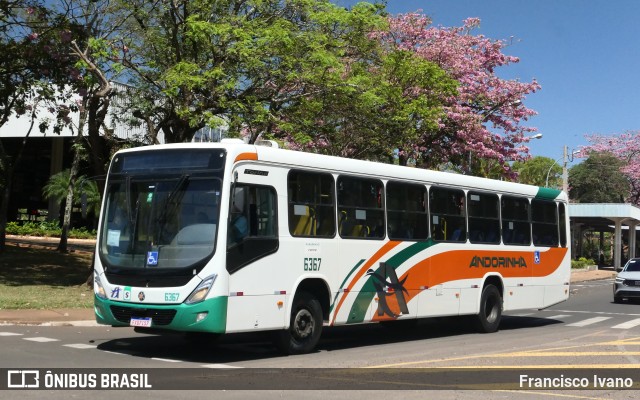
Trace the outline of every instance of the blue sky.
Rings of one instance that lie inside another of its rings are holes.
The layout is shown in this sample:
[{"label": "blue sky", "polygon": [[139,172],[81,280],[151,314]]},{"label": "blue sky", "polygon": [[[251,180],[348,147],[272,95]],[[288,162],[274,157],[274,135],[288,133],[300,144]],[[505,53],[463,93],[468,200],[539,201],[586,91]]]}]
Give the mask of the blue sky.
[{"label": "blue sky", "polygon": [[[594,133],[607,135],[640,129],[640,1],[633,0],[394,0],[388,0],[387,10],[393,14],[420,10],[431,17],[435,26],[460,26],[467,17],[481,18],[481,26],[475,33],[494,39],[514,40],[503,52],[507,54],[520,57],[520,63],[504,67],[496,72],[500,77],[528,82],[536,78],[543,88],[525,99],[525,104],[539,113],[529,121],[529,125],[537,127],[543,138],[531,141],[529,146],[533,156],[546,156],[556,159],[562,157],[563,146],[568,145],[570,150],[588,144],[585,135]],[[358,2],[351,0],[333,0],[336,4],[348,6]]]}]

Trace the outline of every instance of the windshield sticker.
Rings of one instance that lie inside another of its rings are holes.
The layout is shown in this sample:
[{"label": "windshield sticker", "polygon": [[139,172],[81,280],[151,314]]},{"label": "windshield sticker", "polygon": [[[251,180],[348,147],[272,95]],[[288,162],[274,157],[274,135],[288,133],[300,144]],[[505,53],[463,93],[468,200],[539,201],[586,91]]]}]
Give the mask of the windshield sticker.
[{"label": "windshield sticker", "polygon": [[119,246],[120,242],[120,237],[121,231],[119,230],[113,230],[109,229],[107,235],[107,245],[110,246]]},{"label": "windshield sticker", "polygon": [[150,266],[157,266],[158,264],[158,251],[148,251],[147,254],[147,265]]},{"label": "windshield sticker", "polygon": [[131,287],[129,286],[125,286],[123,292],[123,300],[126,301],[130,301],[131,299]]}]

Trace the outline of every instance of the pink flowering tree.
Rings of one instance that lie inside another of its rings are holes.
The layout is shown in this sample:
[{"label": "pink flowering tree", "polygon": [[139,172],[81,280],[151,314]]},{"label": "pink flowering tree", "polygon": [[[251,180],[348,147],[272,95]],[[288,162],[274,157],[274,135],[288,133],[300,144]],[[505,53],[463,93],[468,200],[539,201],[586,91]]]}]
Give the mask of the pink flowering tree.
[{"label": "pink flowering tree", "polygon": [[633,204],[640,205],[640,130],[634,131],[627,131],[623,133],[614,135],[598,135],[600,134],[586,135],[587,139],[591,144],[580,149],[582,156],[589,156],[592,154],[607,153],[611,154],[621,161],[620,173],[627,179],[630,188],[629,197],[624,200]]},{"label": "pink flowering tree", "polygon": [[[475,35],[471,32],[480,25],[480,20],[476,18],[465,19],[463,26],[450,28],[431,26],[431,18],[419,13],[409,13],[391,17],[389,31],[377,34],[393,47],[414,52],[419,56],[438,65],[459,83],[457,94],[446,99],[444,116],[439,120],[439,130],[424,132],[418,140],[406,144],[401,150],[401,154],[420,161],[425,167],[436,167],[445,163],[459,167],[464,172],[470,172],[480,175],[487,175],[491,166],[499,166],[505,176],[510,174],[508,161],[520,161],[528,158],[528,136],[537,129],[526,124],[526,120],[537,113],[524,105],[524,100],[527,95],[540,89],[540,85],[534,80],[527,82],[503,79],[496,75],[497,68],[520,62],[517,57],[505,55],[502,50],[509,44],[501,40],[493,40],[480,35]],[[476,170],[479,165],[485,166],[485,171]],[[473,159],[484,161],[474,163]]]}]

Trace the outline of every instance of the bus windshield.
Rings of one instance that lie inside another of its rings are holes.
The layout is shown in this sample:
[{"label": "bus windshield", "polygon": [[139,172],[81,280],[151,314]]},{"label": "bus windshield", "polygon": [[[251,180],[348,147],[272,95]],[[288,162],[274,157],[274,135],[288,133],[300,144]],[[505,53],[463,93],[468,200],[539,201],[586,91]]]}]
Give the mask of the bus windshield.
[{"label": "bus windshield", "polygon": [[[108,273],[122,274],[144,272],[145,276],[176,274],[189,275],[199,271],[214,253],[218,226],[224,154],[219,151],[209,151],[203,159],[215,157],[218,163],[212,166],[210,162],[183,166],[179,169],[162,171],[161,165],[166,159],[136,161],[136,153],[120,155],[133,160],[114,160],[114,164],[119,161],[123,166],[112,166],[105,194],[99,250],[100,257]],[[193,156],[193,151],[176,151],[168,156],[189,157]],[[146,157],[141,151],[140,158]]]}]

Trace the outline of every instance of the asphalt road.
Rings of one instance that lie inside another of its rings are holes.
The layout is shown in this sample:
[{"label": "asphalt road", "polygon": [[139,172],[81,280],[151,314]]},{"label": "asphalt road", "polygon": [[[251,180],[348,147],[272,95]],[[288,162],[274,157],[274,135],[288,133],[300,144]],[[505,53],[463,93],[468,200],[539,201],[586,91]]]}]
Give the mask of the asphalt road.
[{"label": "asphalt road", "polygon": [[[541,371],[543,377],[569,376],[573,374],[589,380],[604,367],[615,368],[618,377],[631,379],[640,389],[640,305],[631,303],[617,304],[612,303],[611,280],[589,282],[573,285],[571,300],[545,310],[505,314],[499,333],[478,335],[466,318],[441,318],[422,321],[415,327],[405,330],[373,325],[327,329],[315,354],[283,357],[271,346],[268,335],[247,334],[226,337],[216,346],[205,346],[187,341],[181,336],[160,336],[139,334],[128,328],[92,327],[0,326],[0,369],[92,368],[98,371],[113,368],[134,368],[138,371],[154,372],[156,368],[167,368],[171,376],[194,371],[203,377],[213,374],[225,388],[238,379],[249,387],[276,385],[276,390],[242,391],[238,390],[216,391],[216,398],[319,398],[333,397],[366,398],[387,393],[388,389],[404,398],[542,398],[601,398],[616,399],[637,398],[640,391],[620,390],[616,388],[597,390],[563,390],[503,387],[493,384],[493,371],[507,374],[507,381],[514,380],[508,374]],[[482,390],[424,390],[448,383],[446,376],[435,382],[432,377],[405,380],[417,368],[440,369],[450,367],[454,378],[472,379],[468,372],[483,371],[488,391]],[[120,398],[124,393],[120,391],[48,391],[47,398],[65,398],[86,395],[97,398]],[[12,390],[2,394],[2,399],[42,398],[43,391]],[[176,391],[143,390],[134,392],[137,398],[176,398]],[[351,368],[336,381],[336,375],[325,376],[329,368]],[[201,398],[202,392],[191,390],[180,392],[179,398]],[[317,388],[358,389],[328,392]],[[301,387],[315,388],[303,391],[284,390]],[[162,378],[156,385],[168,384],[170,378]],[[296,368],[307,368],[302,376]]]}]

